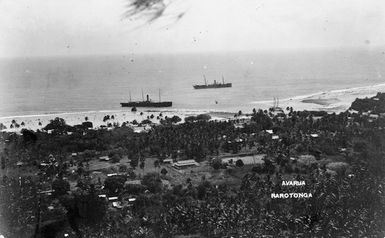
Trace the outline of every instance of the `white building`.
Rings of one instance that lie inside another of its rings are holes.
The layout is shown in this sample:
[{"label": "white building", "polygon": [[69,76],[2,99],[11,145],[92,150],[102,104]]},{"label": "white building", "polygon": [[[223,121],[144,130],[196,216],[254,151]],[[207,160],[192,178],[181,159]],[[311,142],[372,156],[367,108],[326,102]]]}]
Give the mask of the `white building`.
[{"label": "white building", "polygon": [[182,169],[190,167],[199,166],[199,162],[198,164],[195,160],[181,160],[183,161],[179,161],[173,164],[173,166],[177,169]]}]

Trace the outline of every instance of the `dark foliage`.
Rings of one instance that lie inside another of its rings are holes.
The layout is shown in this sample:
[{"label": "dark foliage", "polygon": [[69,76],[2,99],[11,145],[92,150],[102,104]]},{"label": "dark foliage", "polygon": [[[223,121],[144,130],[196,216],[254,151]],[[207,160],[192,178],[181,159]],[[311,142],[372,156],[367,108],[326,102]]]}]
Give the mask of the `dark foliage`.
[{"label": "dark foliage", "polygon": [[378,93],[377,95],[371,98],[359,99],[358,98],[352,103],[351,108],[352,109],[360,112],[364,112],[371,111],[374,113],[385,113],[385,102],[384,104],[385,98],[385,93]]},{"label": "dark foliage", "polygon": [[82,124],[83,127],[88,129],[89,128],[93,128],[93,123],[88,121],[84,122]]},{"label": "dark foliage", "polygon": [[161,191],[162,189],[162,184],[161,180],[159,176],[159,174],[155,173],[149,173],[145,175],[142,180],[142,184],[147,187],[148,190],[153,193],[157,193]]},{"label": "dark foliage", "polygon": [[109,191],[109,194],[114,195],[118,194],[123,191],[125,180],[126,182],[126,178],[122,176],[111,176],[106,179],[104,183],[105,184],[105,188]]},{"label": "dark foliage", "polygon": [[22,129],[21,132],[23,136],[23,141],[26,143],[35,143],[37,140],[38,139],[36,134],[33,131],[25,129]]},{"label": "dark foliage", "polygon": [[52,184],[52,188],[54,191],[53,196],[55,197],[59,197],[63,195],[67,194],[68,191],[70,191],[70,184],[66,181],[61,178],[54,180]]},{"label": "dark foliage", "polygon": [[256,123],[256,124],[260,126],[260,128],[264,130],[271,129],[271,128],[273,125],[271,118],[267,115],[261,110],[260,109],[257,113],[253,114],[252,119],[252,121]]},{"label": "dark foliage", "polygon": [[55,119],[50,121],[50,123],[46,125],[43,129],[47,131],[50,130],[52,130],[54,134],[62,134],[64,133],[72,130],[72,127],[66,124],[64,119],[56,117]]},{"label": "dark foliage", "polygon": [[237,160],[235,164],[236,164],[237,167],[243,167],[244,166],[244,162],[240,159],[238,160]]},{"label": "dark foliage", "polygon": [[161,173],[161,174],[165,176],[168,172],[165,168],[162,168]]}]

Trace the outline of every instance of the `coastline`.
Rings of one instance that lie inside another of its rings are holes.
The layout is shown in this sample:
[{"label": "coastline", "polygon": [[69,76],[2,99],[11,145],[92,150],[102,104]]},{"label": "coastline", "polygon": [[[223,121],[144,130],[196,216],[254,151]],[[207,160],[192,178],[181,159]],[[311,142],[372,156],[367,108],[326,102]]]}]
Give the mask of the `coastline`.
[{"label": "coastline", "polygon": [[[115,123],[131,122],[135,120],[139,123],[152,115],[155,117],[151,120],[154,124],[159,123],[158,117],[161,113],[165,117],[179,116],[183,121],[185,117],[201,114],[210,114],[213,120],[226,120],[232,118],[236,112],[231,110],[227,111],[223,110],[218,111],[214,110],[179,109],[167,108],[163,109],[143,108],[138,108],[138,112],[131,112],[131,108],[116,110],[84,111],[85,112],[67,112],[30,115],[5,116],[0,118],[0,122],[8,128],[3,130],[16,132],[24,129],[36,130],[41,129],[53,119],[57,117],[63,118],[67,124],[72,126],[83,123],[86,117],[92,122],[95,129],[108,123],[103,121],[103,117],[107,115],[113,115],[114,119],[107,121],[112,124]],[[310,110],[333,112],[337,113],[347,110],[355,99],[374,96],[379,92],[385,92],[385,83],[374,85],[334,90],[303,95],[296,96],[279,100],[279,106],[284,109],[291,106],[295,111]],[[257,101],[249,103],[250,106],[248,112],[254,108],[259,109],[269,109],[273,104],[273,100],[267,100],[265,101]],[[13,119],[20,125],[23,121],[25,125],[18,128],[10,128]],[[243,105],[240,109],[245,108]]]},{"label": "coastline", "polygon": [[[350,106],[353,101],[357,98],[362,98],[375,96],[379,92],[385,92],[385,83],[372,85],[357,87],[318,92],[310,94],[302,95],[289,98],[279,99],[279,106],[283,108],[289,107],[293,107],[296,111],[309,110],[333,112],[336,113],[346,111]],[[264,109],[267,107],[273,105],[273,99],[268,101],[257,101],[253,102],[251,104]]]}]

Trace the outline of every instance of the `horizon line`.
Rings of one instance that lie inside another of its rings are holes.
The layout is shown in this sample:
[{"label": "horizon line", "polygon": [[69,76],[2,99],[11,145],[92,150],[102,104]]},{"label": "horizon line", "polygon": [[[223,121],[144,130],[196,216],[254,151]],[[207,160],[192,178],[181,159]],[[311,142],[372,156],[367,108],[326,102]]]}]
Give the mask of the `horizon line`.
[{"label": "horizon line", "polygon": [[243,54],[264,53],[283,52],[292,52],[299,51],[297,52],[320,51],[328,51],[365,50],[370,51],[382,49],[385,50],[385,45],[375,45],[373,46],[330,46],[314,47],[292,48],[267,48],[263,49],[241,50],[221,50],[199,51],[186,51],[164,52],[133,52],[111,53],[71,54],[60,54],[38,55],[30,55],[0,56],[0,60],[24,59],[33,58],[70,58],[93,57],[103,57],[124,56],[122,57],[131,56],[146,56],[150,55],[169,56],[187,55],[224,54],[234,54],[238,53]]}]

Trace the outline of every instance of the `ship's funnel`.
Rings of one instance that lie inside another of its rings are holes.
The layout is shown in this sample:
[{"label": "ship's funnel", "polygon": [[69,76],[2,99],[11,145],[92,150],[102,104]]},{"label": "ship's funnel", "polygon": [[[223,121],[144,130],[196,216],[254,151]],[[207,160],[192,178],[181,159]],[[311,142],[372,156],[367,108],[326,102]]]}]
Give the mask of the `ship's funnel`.
[{"label": "ship's funnel", "polygon": [[147,101],[151,101],[149,99],[149,95],[146,95],[147,99]]}]

